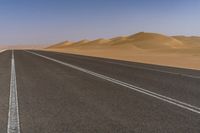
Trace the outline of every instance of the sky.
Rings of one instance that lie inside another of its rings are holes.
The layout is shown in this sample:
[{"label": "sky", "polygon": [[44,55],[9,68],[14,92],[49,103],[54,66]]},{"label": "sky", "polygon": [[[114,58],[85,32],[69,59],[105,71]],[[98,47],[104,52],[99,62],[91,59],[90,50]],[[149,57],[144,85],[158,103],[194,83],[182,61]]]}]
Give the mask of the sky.
[{"label": "sky", "polygon": [[170,35],[177,35],[200,36],[200,0],[0,0],[0,45],[35,44],[51,44],[67,40],[76,41],[84,39],[108,38],[123,35],[128,35],[143,31],[146,32],[155,32]]}]

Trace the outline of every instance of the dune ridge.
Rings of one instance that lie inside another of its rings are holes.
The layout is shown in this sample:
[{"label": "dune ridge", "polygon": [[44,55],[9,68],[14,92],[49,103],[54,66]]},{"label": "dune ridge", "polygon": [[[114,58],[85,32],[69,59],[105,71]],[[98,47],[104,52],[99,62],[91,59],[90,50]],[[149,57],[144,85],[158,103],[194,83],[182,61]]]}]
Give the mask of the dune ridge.
[{"label": "dune ridge", "polygon": [[[108,48],[110,47],[123,45],[124,46],[126,45],[132,47],[130,46],[134,46],[141,49],[149,49],[176,48],[183,47],[187,46],[184,44],[190,41],[188,40],[191,38],[183,39],[182,38],[177,36],[173,37],[155,33],[149,33],[141,32],[136,34],[128,36],[111,38],[112,39],[104,39],[88,40],[84,40],[76,42],[71,42],[67,41],[56,44],[49,47],[46,49],[57,49],[62,48],[60,49],[67,48]],[[192,37],[191,40],[193,39]],[[199,39],[200,41],[200,38],[198,38]]]}]

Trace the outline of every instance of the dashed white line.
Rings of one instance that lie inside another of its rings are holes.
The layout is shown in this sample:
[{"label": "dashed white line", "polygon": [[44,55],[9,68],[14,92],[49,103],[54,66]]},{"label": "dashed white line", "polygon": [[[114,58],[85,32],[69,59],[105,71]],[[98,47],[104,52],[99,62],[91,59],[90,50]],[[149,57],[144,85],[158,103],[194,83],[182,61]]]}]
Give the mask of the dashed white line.
[{"label": "dashed white line", "polygon": [[77,66],[64,62],[48,57],[34,52],[26,51],[30,53],[46,59],[53,61],[66,66],[80,71],[94,76],[105,80],[128,88],[141,93],[155,98],[160,100],[174,105],[183,109],[188,110],[192,112],[200,114],[200,108],[187,103],[185,103],[175,99],[162,95],[159,94],[142,88],[140,87],[135,86],[122,81],[117,80],[107,76],[97,73],[94,72]]},{"label": "dashed white line", "polygon": [[8,120],[7,133],[20,133],[19,115],[18,103],[17,88],[16,79],[15,64],[14,55],[14,51],[12,51],[11,68],[11,74],[10,89],[9,106]]}]

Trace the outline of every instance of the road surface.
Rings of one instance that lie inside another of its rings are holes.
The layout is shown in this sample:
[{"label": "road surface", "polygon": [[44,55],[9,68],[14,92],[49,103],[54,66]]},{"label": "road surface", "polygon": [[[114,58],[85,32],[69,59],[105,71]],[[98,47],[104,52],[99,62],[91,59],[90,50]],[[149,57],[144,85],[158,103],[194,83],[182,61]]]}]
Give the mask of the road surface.
[{"label": "road surface", "polygon": [[107,59],[51,52],[14,50],[0,52],[0,131],[3,133],[87,133],[200,133],[200,71],[195,70],[183,69],[129,62]]}]

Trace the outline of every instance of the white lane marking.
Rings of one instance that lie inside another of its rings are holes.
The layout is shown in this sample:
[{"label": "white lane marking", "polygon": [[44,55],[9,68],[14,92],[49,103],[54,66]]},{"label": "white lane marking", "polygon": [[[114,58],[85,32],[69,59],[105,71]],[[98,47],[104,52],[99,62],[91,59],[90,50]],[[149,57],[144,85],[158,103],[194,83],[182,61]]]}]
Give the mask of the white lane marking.
[{"label": "white lane marking", "polygon": [[176,75],[187,77],[192,78],[200,79],[200,76],[196,76],[188,74],[184,74],[176,72],[172,72],[164,70],[160,70],[152,68],[148,68],[140,66],[140,67],[133,66],[131,65],[125,64],[114,62],[108,61],[104,61],[104,62],[118,65],[129,67],[134,68],[147,70],[154,71],[158,72],[171,74]]},{"label": "white lane marking", "polygon": [[1,51],[0,49],[0,53],[1,53],[7,50],[8,49],[2,49]]},{"label": "white lane marking", "polygon": [[135,86],[122,81],[120,81],[116,79],[110,77],[97,73],[94,72],[80,67],[67,63],[51,58],[34,52],[27,51],[25,51],[38,56],[55,62],[66,66],[83,72],[97,77],[111,82],[128,88],[141,93],[155,98],[168,103],[172,104],[181,108],[184,109],[200,114],[200,108],[187,103],[185,103],[175,99],[162,95],[159,94],[142,88],[140,87]]},{"label": "white lane marking", "polygon": [[15,64],[14,55],[14,51],[12,51],[11,68],[11,73],[10,90],[9,107],[8,120],[7,133],[20,133],[19,116],[18,103],[17,88],[16,79]]},{"label": "white lane marking", "polygon": [[[197,76],[189,74],[184,74],[176,72],[172,72],[164,70],[154,69],[155,68],[150,68],[139,66],[138,67],[136,66],[131,65],[127,64],[120,63],[118,62],[106,61],[102,60],[98,60],[99,61],[111,64],[114,64],[123,66],[133,68],[146,70],[159,72],[162,73],[166,73],[170,74],[175,75],[186,77],[200,79],[200,76]],[[97,59],[94,59],[86,57],[81,57],[81,54],[80,56],[81,58],[86,59],[92,60],[96,60]],[[75,55],[70,55],[68,56],[77,57],[76,55]],[[59,52],[58,54],[60,54]]]}]

